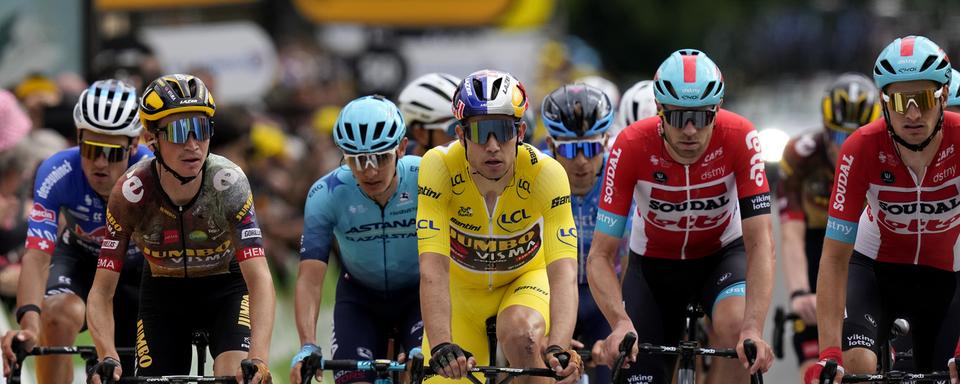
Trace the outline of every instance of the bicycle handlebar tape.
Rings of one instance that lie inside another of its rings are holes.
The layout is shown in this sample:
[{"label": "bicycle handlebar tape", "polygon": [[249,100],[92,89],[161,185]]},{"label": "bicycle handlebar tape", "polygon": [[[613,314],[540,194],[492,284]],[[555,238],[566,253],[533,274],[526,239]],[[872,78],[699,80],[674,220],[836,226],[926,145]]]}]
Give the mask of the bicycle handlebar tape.
[{"label": "bicycle handlebar tape", "polygon": [[619,345],[618,350],[619,352],[614,364],[612,376],[611,378],[612,384],[624,384],[624,378],[622,372],[622,368],[624,361],[629,355],[634,345],[637,341],[637,335],[632,332],[628,332]]},{"label": "bicycle handlebar tape", "polygon": [[241,362],[241,368],[243,376],[243,384],[247,384],[252,383],[253,378],[256,374],[259,369],[257,365],[254,360],[248,359],[243,359]]},{"label": "bicycle handlebar tape", "polygon": [[113,377],[116,368],[120,367],[120,362],[114,358],[108,356],[96,364],[90,372],[88,372],[87,383],[91,383],[93,375],[99,375],[102,384],[109,384],[114,382]]},{"label": "bicycle handlebar tape", "polygon": [[322,369],[322,361],[323,359],[321,351],[317,348],[301,360],[302,364],[300,369],[301,377],[301,384],[307,384],[311,383],[318,370]]},{"label": "bicycle handlebar tape", "polygon": [[837,369],[838,365],[837,361],[833,360],[828,360],[825,364],[821,372],[819,379],[820,384],[833,384]]},{"label": "bicycle handlebar tape", "polygon": [[423,354],[419,351],[416,352],[410,362],[410,380],[411,384],[422,384],[424,376],[424,358]]}]

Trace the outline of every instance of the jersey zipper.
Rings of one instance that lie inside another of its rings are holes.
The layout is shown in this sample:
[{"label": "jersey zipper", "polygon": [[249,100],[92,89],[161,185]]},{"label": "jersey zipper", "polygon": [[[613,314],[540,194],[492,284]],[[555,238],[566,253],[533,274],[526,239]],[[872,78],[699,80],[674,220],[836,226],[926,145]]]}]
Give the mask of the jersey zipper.
[{"label": "jersey zipper", "polygon": [[382,237],[381,239],[382,243],[383,267],[384,275],[383,273],[384,281],[384,296],[386,297],[389,291],[388,284],[389,278],[388,280],[387,255],[387,244],[385,220],[385,207],[380,207],[381,213],[381,233]]},{"label": "jersey zipper", "polygon": [[[491,216],[491,212],[487,212],[488,218],[488,239],[495,242],[493,224],[499,202],[499,196],[497,196],[495,202],[494,208]],[[488,278],[488,291],[493,291],[493,270],[489,268],[487,272]],[[491,259],[488,263],[489,267],[493,267],[495,263],[495,260],[492,256]],[[482,200],[485,211],[487,208],[485,197],[481,195]]]},{"label": "jersey zipper", "polygon": [[[690,223],[691,217],[689,213],[685,213],[684,239],[683,244],[681,250],[681,260],[686,260],[686,253],[685,253],[689,238],[690,228]],[[691,196],[690,192],[689,169],[689,165],[685,164],[684,166],[685,172],[685,185],[687,210],[689,212]]]},{"label": "jersey zipper", "polygon": [[178,218],[180,226],[180,236],[181,242],[184,273],[184,278],[188,277],[187,253],[186,246],[186,242],[184,230],[183,213],[183,206],[178,206]]},{"label": "jersey zipper", "polygon": [[[916,190],[916,201],[915,218],[917,225],[917,244],[915,254],[914,265],[918,265],[922,242],[922,232],[923,224],[920,213],[921,207],[921,194],[923,179],[919,179],[919,183],[917,177],[912,170],[907,167],[911,175],[915,182]],[[926,166],[924,169],[924,177],[926,174]]]}]

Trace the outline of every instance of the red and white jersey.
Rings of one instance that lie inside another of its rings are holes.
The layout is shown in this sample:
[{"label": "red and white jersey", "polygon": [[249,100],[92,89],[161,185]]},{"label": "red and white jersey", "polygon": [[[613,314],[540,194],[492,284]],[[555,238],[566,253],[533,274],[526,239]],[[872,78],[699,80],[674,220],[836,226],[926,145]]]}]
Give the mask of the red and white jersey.
[{"label": "red and white jersey", "polygon": [[653,117],[635,122],[620,133],[609,154],[597,222],[597,230],[614,237],[622,237],[632,199],[636,201],[636,212],[631,233],[630,247],[633,252],[645,256],[674,259],[692,259],[705,257],[742,236],[741,220],[761,214],[769,214],[771,205],[768,185],[760,150],[758,133],[749,121],[734,113],[720,109],[706,150],[694,164],[684,165],[672,159],[660,134],[660,117]]},{"label": "red and white jersey", "polygon": [[960,271],[960,175],[957,170],[960,159],[960,115],[945,111],[942,130],[943,138],[936,153],[921,178],[905,165],[899,156],[883,119],[875,121],[857,130],[845,141],[837,160],[837,169],[830,205],[826,236],[836,240],[855,244],[855,250],[880,262],[924,265],[948,271]]}]

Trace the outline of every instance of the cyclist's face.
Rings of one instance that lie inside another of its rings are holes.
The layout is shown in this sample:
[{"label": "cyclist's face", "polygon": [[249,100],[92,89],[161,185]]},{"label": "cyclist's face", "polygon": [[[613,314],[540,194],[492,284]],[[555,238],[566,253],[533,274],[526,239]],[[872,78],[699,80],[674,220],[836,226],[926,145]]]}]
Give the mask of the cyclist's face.
[{"label": "cyclist's face", "polygon": [[[661,118],[661,126],[666,143],[668,151],[673,158],[679,162],[684,163],[690,163],[696,161],[699,157],[706,149],[712,135],[712,131],[715,124],[715,117],[701,128],[697,128],[694,123],[693,119],[688,119],[683,125],[678,127],[672,126],[666,118]],[[666,111],[677,110],[710,110],[719,111],[719,105],[715,106],[708,106],[692,108],[684,108],[667,105],[660,105],[658,102],[658,107]]]},{"label": "cyclist's face", "polygon": [[499,179],[505,175],[514,168],[517,154],[517,140],[525,134],[526,127],[525,123],[521,123],[514,138],[500,142],[493,133],[488,135],[487,140],[484,144],[480,144],[465,135],[464,129],[460,125],[456,128],[458,137],[464,144],[470,167],[489,179]]},{"label": "cyclist's face", "polygon": [[186,142],[178,144],[170,141],[168,132],[164,128],[170,124],[181,120],[207,116],[201,112],[187,112],[172,114],[161,119],[156,123],[160,128],[159,133],[155,134],[156,143],[155,148],[161,155],[165,164],[184,177],[198,176],[208,154],[210,142],[209,138],[199,138],[193,133],[188,133]]},{"label": "cyclist's face", "polygon": [[554,158],[561,164],[566,171],[571,188],[571,193],[575,195],[585,195],[592,189],[598,178],[597,176],[603,165],[603,150],[596,153],[591,153],[592,157],[585,156],[585,151],[581,149],[576,151],[576,157],[572,159],[558,153],[558,146],[565,145],[570,146],[582,143],[588,145],[595,143],[599,143],[600,147],[605,149],[605,145],[607,137],[606,134],[589,136],[572,140],[568,140],[548,138],[548,142],[554,154]]},{"label": "cyclist's face", "polygon": [[407,140],[405,137],[396,149],[380,154],[371,154],[369,158],[365,156],[354,157],[352,156],[344,158],[344,162],[350,169],[359,186],[364,193],[370,197],[376,199],[382,197],[388,192],[392,194],[391,189],[396,171],[397,159],[403,155],[403,149],[406,148]]},{"label": "cyclist's face", "polygon": [[[907,142],[913,144],[919,144],[928,138],[939,120],[942,106],[946,101],[948,91],[947,87],[938,88],[935,82],[924,80],[916,80],[914,81],[891,83],[883,92],[891,99],[891,103],[884,101],[884,106],[893,129],[896,134]],[[918,102],[906,95],[919,95],[928,92],[935,92],[941,89],[940,97],[933,97],[927,106],[923,101]],[[896,112],[893,102],[899,92],[901,103],[905,108],[902,113]]]},{"label": "cyclist's face", "polygon": [[[130,141],[127,136],[106,135],[82,129],[79,139],[80,150],[87,156],[81,156],[81,167],[88,182],[93,190],[102,196],[108,196],[116,181],[127,169],[128,159],[131,154],[132,149],[136,147],[137,140]],[[126,152],[119,159],[116,155],[122,152]],[[113,154],[114,150],[117,154]]]}]

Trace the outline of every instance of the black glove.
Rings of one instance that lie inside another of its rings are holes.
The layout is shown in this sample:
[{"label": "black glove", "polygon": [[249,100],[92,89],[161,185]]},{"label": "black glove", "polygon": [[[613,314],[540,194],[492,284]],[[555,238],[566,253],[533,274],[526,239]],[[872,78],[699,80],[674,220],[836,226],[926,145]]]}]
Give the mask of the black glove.
[{"label": "black glove", "polygon": [[463,350],[459,345],[451,343],[441,343],[433,348],[431,351],[430,367],[436,372],[440,372],[445,367],[449,365],[460,357],[464,357],[468,359],[473,356],[470,352]]},{"label": "black glove", "polygon": [[121,364],[117,359],[108,356],[93,366],[87,373],[87,384],[92,383],[92,379],[94,375],[99,375],[102,383],[113,380],[113,375],[116,370],[121,368]]}]

